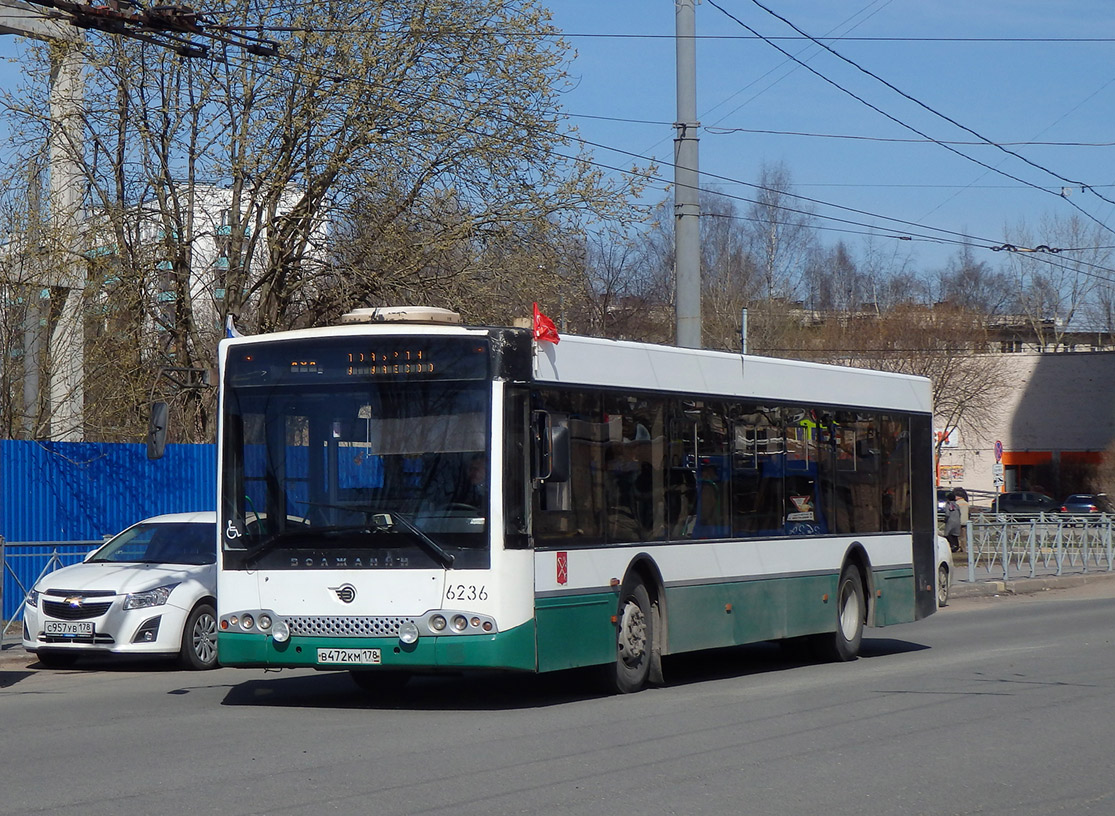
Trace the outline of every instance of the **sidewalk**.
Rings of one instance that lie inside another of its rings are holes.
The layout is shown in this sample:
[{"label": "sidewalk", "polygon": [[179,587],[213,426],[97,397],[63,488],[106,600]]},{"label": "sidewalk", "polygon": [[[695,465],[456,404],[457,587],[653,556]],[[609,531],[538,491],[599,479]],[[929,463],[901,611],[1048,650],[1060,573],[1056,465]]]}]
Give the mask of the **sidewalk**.
[{"label": "sidewalk", "polygon": [[[950,590],[950,600],[963,598],[1029,594],[1056,589],[1062,589],[1080,586],[1091,583],[1115,579],[1115,571],[1103,571],[1097,570],[1086,573],[1078,572],[1065,575],[1039,575],[1033,578],[1025,577],[1011,578],[1007,580],[988,578],[969,582],[965,580],[955,580]],[[966,565],[963,570],[957,568],[957,574],[967,575]]]},{"label": "sidewalk", "polygon": [[0,644],[0,670],[6,669],[10,670],[22,666],[26,666],[36,662],[34,657],[23,649],[20,639],[13,635],[7,635]]}]

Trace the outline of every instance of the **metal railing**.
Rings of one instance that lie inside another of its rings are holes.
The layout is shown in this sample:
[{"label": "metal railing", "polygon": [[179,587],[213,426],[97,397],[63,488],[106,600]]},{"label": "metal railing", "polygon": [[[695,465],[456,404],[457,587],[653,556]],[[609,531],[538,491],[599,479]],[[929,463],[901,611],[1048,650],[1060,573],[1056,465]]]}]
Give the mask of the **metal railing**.
[{"label": "metal railing", "polygon": [[0,607],[2,611],[3,627],[0,631],[0,638],[7,637],[11,628],[21,623],[28,592],[40,578],[59,568],[81,562],[89,552],[102,545],[105,541],[25,542],[6,542],[0,536]]},{"label": "metal railing", "polygon": [[968,581],[976,581],[978,571],[1004,579],[1062,575],[1066,572],[1112,571],[1115,567],[1115,552],[1113,548],[1113,532],[1115,516],[1104,514],[1075,515],[1058,513],[1021,516],[981,514],[970,518],[967,525]]}]

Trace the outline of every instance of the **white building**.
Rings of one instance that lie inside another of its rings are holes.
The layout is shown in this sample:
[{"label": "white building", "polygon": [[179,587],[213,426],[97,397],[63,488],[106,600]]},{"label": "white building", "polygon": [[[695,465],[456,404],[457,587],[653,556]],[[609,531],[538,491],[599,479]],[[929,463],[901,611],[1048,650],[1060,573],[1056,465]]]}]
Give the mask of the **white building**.
[{"label": "white building", "polygon": [[969,490],[985,491],[1035,489],[1061,499],[1067,492],[1086,491],[1090,485],[1081,483],[1102,460],[1102,454],[1115,437],[1115,352],[1075,352],[1045,353],[1027,352],[995,354],[995,373],[1010,386],[999,407],[994,427],[979,437],[962,426],[952,431],[941,451],[938,476],[941,487],[962,486]]}]

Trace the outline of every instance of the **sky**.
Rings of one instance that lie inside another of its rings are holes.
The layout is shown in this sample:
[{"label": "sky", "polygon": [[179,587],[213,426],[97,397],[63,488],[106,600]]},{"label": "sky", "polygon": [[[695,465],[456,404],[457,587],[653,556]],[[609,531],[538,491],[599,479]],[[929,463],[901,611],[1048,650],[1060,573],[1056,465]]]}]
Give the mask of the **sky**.
[{"label": "sky", "polygon": [[[702,184],[736,198],[741,211],[753,197],[762,166],[784,165],[794,188],[818,218],[820,240],[828,246],[842,240],[856,253],[870,244],[926,271],[946,266],[968,242],[976,260],[998,265],[1006,227],[1029,224],[1035,244],[1057,245],[1056,236],[1041,230],[1044,219],[1074,216],[1115,228],[1115,4],[1107,0],[862,0],[699,0],[697,7],[697,96]],[[561,105],[602,166],[621,168],[655,159],[663,182],[648,190],[646,200],[660,201],[672,176],[673,123],[676,118],[674,0],[548,0],[554,21],[573,48]],[[19,63],[0,63],[0,83],[10,86],[18,79]],[[0,35],[0,59],[18,53],[14,36]],[[803,37],[793,27],[827,44],[835,54]]]},{"label": "sky", "polygon": [[[1043,219],[1076,216],[1115,228],[1115,4],[1106,0],[852,0],[760,0],[701,0],[697,6],[697,97],[702,185],[742,199],[753,199],[761,167],[782,163],[789,172],[795,193],[813,199],[826,246],[841,240],[856,250],[869,239],[878,249],[895,249],[921,268],[939,268],[953,259],[964,243],[971,242],[974,259],[996,265],[1003,256],[989,248],[1004,243],[1004,226],[1027,223],[1038,240]],[[663,178],[672,179],[672,127],[676,114],[673,0],[552,0],[553,19],[576,51],[564,105],[585,140],[658,160]],[[628,154],[594,148],[599,162],[623,167],[633,160]],[[793,27],[827,44],[836,55],[800,36]]]}]

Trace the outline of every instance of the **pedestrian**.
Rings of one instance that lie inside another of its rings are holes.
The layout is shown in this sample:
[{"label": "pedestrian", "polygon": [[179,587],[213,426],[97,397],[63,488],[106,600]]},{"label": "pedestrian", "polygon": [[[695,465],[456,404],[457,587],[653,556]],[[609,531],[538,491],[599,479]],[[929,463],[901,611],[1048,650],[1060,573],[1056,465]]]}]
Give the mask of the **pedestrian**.
[{"label": "pedestrian", "polygon": [[962,548],[966,547],[967,543],[967,537],[968,523],[970,515],[970,505],[967,493],[964,488],[960,487],[954,490],[956,497],[956,503],[960,511],[960,520]]},{"label": "pedestrian", "polygon": [[946,494],[944,512],[944,536],[948,541],[950,549],[953,553],[959,552],[960,548],[959,540],[961,529],[961,511],[956,501],[956,494],[950,491]]}]

